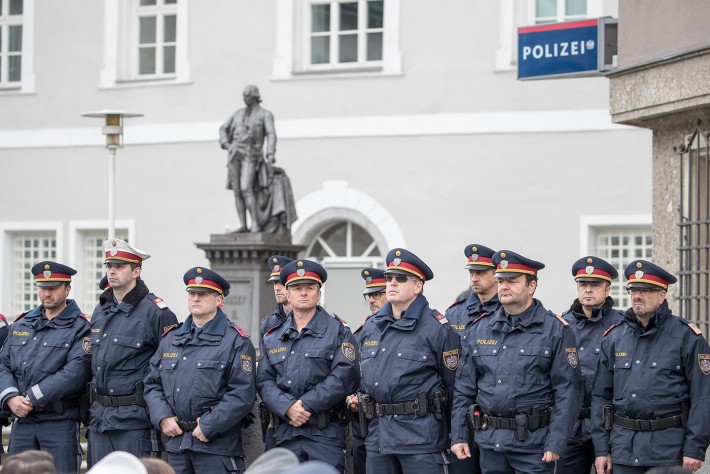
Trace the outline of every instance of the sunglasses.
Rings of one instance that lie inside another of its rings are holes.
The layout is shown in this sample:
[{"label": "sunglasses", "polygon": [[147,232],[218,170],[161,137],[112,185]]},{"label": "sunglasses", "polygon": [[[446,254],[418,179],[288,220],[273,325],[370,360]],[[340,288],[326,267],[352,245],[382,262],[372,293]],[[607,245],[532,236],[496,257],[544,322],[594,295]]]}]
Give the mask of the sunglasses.
[{"label": "sunglasses", "polygon": [[394,274],[385,274],[385,280],[390,283],[393,279],[397,281],[397,283],[403,284],[407,282],[407,280],[416,280],[416,278],[404,275]]}]

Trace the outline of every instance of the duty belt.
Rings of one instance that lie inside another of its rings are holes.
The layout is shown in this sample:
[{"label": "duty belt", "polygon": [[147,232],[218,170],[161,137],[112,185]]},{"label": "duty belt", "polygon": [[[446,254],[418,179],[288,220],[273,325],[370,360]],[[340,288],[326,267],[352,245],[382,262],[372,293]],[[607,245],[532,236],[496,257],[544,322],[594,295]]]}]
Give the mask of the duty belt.
[{"label": "duty belt", "polygon": [[636,431],[655,431],[670,428],[684,426],[683,415],[677,415],[664,418],[650,419],[633,419],[614,414],[613,417],[613,424]]},{"label": "duty belt", "polygon": [[177,420],[176,422],[178,426],[183,432],[184,433],[192,432],[198,425],[197,421],[189,421]]},{"label": "duty belt", "polygon": [[518,426],[521,425],[522,418],[518,417],[525,417],[524,422],[525,427],[531,431],[534,431],[541,427],[548,426],[550,421],[550,412],[546,412],[539,415],[537,420],[534,419],[535,417],[531,415],[519,415],[513,418],[499,417],[484,415],[484,424],[487,420],[487,427],[492,428],[514,430],[518,429]]},{"label": "duty belt", "polygon": [[[318,429],[324,429],[332,422],[336,422],[344,424],[348,423],[350,420],[350,412],[346,409],[339,409],[324,413],[311,415],[305,424],[317,426]],[[286,422],[277,415],[270,413],[271,423],[274,429],[275,429],[281,424]]]},{"label": "duty belt", "polygon": [[36,413],[53,413],[62,414],[66,410],[78,407],[78,403],[76,399],[72,400],[59,400],[52,403],[46,406],[32,410]]},{"label": "duty belt", "polygon": [[474,404],[469,407],[467,416],[470,427],[474,430],[486,430],[490,428],[514,430],[516,439],[524,442],[527,438],[528,431],[535,431],[540,428],[549,425],[550,421],[550,412],[549,407],[543,407],[539,405],[532,407],[530,414],[521,413],[512,418],[500,417],[484,414],[479,404]]},{"label": "duty belt", "polygon": [[589,407],[583,407],[580,412],[578,419],[582,420],[583,419],[590,418],[591,414],[591,408]]},{"label": "duty belt", "polygon": [[418,392],[416,400],[409,402],[386,404],[377,402],[368,395],[361,397],[364,406],[359,407],[368,420],[377,416],[379,417],[387,415],[407,415],[424,416],[428,413],[432,413],[438,418],[444,417],[447,403],[446,391],[443,388],[436,391],[432,398],[427,398],[425,392]]}]

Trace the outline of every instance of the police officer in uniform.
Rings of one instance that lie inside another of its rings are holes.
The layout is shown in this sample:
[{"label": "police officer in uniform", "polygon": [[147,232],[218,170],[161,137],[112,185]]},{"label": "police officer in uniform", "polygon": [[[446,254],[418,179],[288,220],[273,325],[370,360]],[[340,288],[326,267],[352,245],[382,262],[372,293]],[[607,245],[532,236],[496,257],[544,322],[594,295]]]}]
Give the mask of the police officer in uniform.
[{"label": "police officer in uniform", "polygon": [[478,321],[473,327],[456,380],[452,421],[452,450],[460,460],[469,456],[467,415],[475,433],[475,440],[480,450],[480,465],[483,473],[553,473],[557,459],[563,454],[583,401],[583,389],[574,334],[566,321],[546,310],[534,296],[537,285],[537,273],[545,265],[504,249],[493,256],[498,284],[498,294],[502,307]]},{"label": "police officer in uniform", "polygon": [[345,404],[346,397],[355,391],[359,382],[356,345],[355,340],[346,324],[319,306],[320,289],[327,277],[325,269],[316,262],[305,260],[294,260],[282,268],[280,276],[281,283],[286,287],[288,300],[293,309],[285,323],[268,331],[261,342],[257,381],[258,394],[271,412],[276,445],[293,451],[301,461],[319,460],[334,466],[342,472],[345,466],[345,430],[348,419],[348,411]]},{"label": "police officer in uniform", "polygon": [[256,395],[254,362],[255,350],[245,330],[231,323],[220,307],[224,297],[229,294],[230,283],[209,268],[196,267],[187,271],[183,278],[188,294],[189,315],[184,323],[172,329],[165,335],[152,359],[150,372],[145,381],[145,396],[152,422],[168,439],[166,443],[169,464],[180,474],[243,472],[245,468],[241,434],[241,422],[253,407]]},{"label": "police officer in uniform", "polygon": [[[358,403],[357,394],[352,394],[347,398],[346,402],[354,413],[354,418],[352,422],[352,432],[353,436],[352,447],[352,451],[354,474],[366,474],[366,459],[365,436],[362,429],[367,423],[365,417],[361,418],[358,409]],[[383,270],[375,268],[366,268],[361,271],[361,276],[365,282],[365,287],[363,295],[369,306],[370,314],[366,317],[365,321],[378,312],[384,305],[387,301],[386,296],[386,282]],[[362,342],[359,338],[364,324],[353,333],[359,346]]]},{"label": "police officer in uniform", "polygon": [[[462,338],[462,345],[468,338],[468,333],[476,320],[484,314],[493,312],[500,307],[497,292],[497,283],[494,277],[495,269],[492,258],[496,251],[479,244],[470,244],[464,248],[464,254],[468,260],[465,267],[469,273],[471,293],[468,297],[459,299],[446,310],[445,315],[454,330]],[[472,457],[461,460],[455,458],[449,470],[452,474],[476,474],[480,473],[478,448],[469,441],[469,450]]]},{"label": "police officer in uniform", "polygon": [[632,307],[625,312],[623,321],[609,329],[602,340],[600,357],[593,389],[592,408],[593,437],[596,456],[595,466],[598,473],[607,472],[613,468],[613,474],[643,473],[654,466],[681,465],[687,470],[696,471],[702,466],[710,440],[710,348],[701,331],[684,319],[673,315],[666,300],[666,291],[669,285],[676,282],[676,278],[661,267],[644,260],[635,260],[626,267],[627,289],[631,297]]},{"label": "police officer in uniform", "polygon": [[433,279],[433,272],[420,258],[406,249],[394,248],[387,255],[386,282],[387,302],[381,310],[366,321],[359,337],[361,360],[361,402],[358,407],[370,420],[366,441],[368,473],[446,473],[448,462],[450,398],[460,354],[460,340],[443,315],[430,307],[423,293],[424,282]]},{"label": "police officer in uniform", "polygon": [[611,282],[618,277],[618,272],[611,264],[595,256],[588,256],[579,259],[572,265],[572,274],[577,284],[578,296],[569,309],[561,315],[569,324],[575,335],[578,347],[579,362],[585,387],[584,403],[563,457],[557,461],[557,474],[566,474],[589,473],[595,461],[594,448],[592,440],[590,416],[591,410],[591,392],[599,356],[602,337],[606,330],[623,319],[623,312],[613,309],[614,301],[610,296]]},{"label": "police officer in uniform", "polygon": [[129,452],[139,457],[156,456],[161,449],[159,434],[151,425],[144,397],[144,379],[149,370],[149,363],[159,344],[163,333],[178,322],[176,316],[159,297],[151,293],[141,278],[142,262],[151,256],[119,239],[108,239],[103,244],[109,288],[102,293],[91,320],[92,374],[91,395],[93,399],[88,436],[88,451],[87,460],[89,467],[111,452],[118,450]]},{"label": "police officer in uniform", "polygon": [[79,441],[79,397],[90,378],[90,324],[73,299],[67,299],[71,289],[71,277],[77,272],[69,267],[52,261],[43,261],[32,267],[41,305],[17,318],[12,325],[12,330],[0,353],[0,402],[5,410],[15,417],[8,450],[11,455],[30,450],[43,450],[52,454],[57,473],[79,473],[82,452]]},{"label": "police officer in uniform", "polygon": [[271,255],[267,261],[271,270],[270,276],[267,282],[272,283],[276,302],[276,306],[273,312],[262,320],[260,327],[260,337],[262,338],[267,331],[272,328],[278,326],[286,320],[292,308],[287,299],[286,289],[280,280],[280,275],[281,271],[286,264],[292,261],[292,259],[284,256],[276,255]]}]

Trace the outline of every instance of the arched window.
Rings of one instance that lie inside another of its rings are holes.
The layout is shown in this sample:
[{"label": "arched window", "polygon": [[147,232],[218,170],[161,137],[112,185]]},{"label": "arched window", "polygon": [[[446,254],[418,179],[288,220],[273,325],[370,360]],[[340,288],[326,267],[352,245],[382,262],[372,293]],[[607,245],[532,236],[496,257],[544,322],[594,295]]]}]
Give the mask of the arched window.
[{"label": "arched window", "polygon": [[326,225],[312,240],[308,245],[305,258],[318,261],[325,267],[328,273],[328,279],[324,287],[321,304],[331,313],[335,313],[349,324],[353,331],[360,326],[369,312],[369,308],[362,296],[364,284],[359,272],[366,267],[383,268],[385,256],[375,240],[364,228],[350,221],[341,220]]}]

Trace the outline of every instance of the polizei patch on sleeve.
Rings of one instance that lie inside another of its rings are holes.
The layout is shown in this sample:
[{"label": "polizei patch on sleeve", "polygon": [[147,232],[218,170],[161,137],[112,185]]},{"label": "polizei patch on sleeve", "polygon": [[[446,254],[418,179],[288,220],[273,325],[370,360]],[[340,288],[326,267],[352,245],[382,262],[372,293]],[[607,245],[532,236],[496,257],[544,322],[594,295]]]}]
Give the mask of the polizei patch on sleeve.
[{"label": "polizei patch on sleeve", "polygon": [[241,355],[241,367],[243,371],[246,375],[250,375],[251,374],[253,369],[253,365],[251,356],[245,355]]},{"label": "polizei patch on sleeve", "polygon": [[451,351],[446,351],[442,353],[444,363],[446,367],[450,370],[456,370],[459,364],[460,355],[459,354],[459,349],[455,349]]},{"label": "polizei patch on sleeve", "polygon": [[700,370],[704,375],[710,375],[710,354],[698,354],[698,362]]},{"label": "polizei patch on sleeve", "polygon": [[571,367],[576,368],[577,368],[578,364],[578,357],[576,348],[565,348],[566,357],[567,361]]},{"label": "polizei patch on sleeve", "polygon": [[355,355],[356,353],[353,344],[347,342],[343,342],[341,346],[341,349],[343,354],[348,360],[353,361],[355,360]]}]

